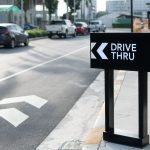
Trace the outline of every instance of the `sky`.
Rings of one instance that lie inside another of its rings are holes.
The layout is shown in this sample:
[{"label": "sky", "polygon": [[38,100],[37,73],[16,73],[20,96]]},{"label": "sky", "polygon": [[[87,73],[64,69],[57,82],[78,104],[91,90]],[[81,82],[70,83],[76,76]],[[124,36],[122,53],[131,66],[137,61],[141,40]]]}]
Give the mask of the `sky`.
[{"label": "sky", "polygon": [[[59,0],[58,9],[58,16],[62,16],[62,14],[66,13],[67,10],[66,5],[64,2],[64,0]],[[101,10],[102,11],[106,9],[106,0],[97,0],[97,12]]]},{"label": "sky", "polygon": [[97,0],[97,12],[100,11],[105,11],[106,9],[106,0]]}]

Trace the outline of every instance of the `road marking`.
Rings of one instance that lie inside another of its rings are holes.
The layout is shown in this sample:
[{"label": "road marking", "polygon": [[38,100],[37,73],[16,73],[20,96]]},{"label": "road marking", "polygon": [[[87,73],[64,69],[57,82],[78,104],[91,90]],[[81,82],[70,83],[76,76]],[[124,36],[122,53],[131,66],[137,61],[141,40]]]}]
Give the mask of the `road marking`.
[{"label": "road marking", "polygon": [[4,99],[0,101],[0,105],[8,104],[15,103],[25,102],[35,107],[40,109],[43,105],[45,105],[48,101],[39,97],[35,95],[32,95],[28,96],[16,97]]},{"label": "road marking", "polygon": [[[20,103],[25,102],[39,109],[48,102],[48,101],[35,95],[28,95],[30,96],[25,96],[10,98],[4,99],[0,101],[0,105],[3,105],[15,103]],[[15,108],[9,108],[7,109],[0,109],[0,117],[1,117],[6,120],[14,126],[17,127],[27,119],[30,117],[27,115]]]},{"label": "road marking", "polygon": [[17,76],[27,72],[35,69],[42,66],[55,61],[68,56],[83,50],[87,48],[89,48],[89,46],[85,46],[85,47],[80,48],[74,51],[64,55],[58,57],[51,60],[49,60],[34,66],[19,72],[13,74],[0,79],[0,82],[4,81],[8,79],[10,79]]},{"label": "road marking", "polygon": [[0,116],[4,119],[6,120],[14,126],[17,127],[18,126],[27,119],[29,118],[29,116],[23,113],[15,108],[7,108],[9,109],[4,109],[0,110]]}]

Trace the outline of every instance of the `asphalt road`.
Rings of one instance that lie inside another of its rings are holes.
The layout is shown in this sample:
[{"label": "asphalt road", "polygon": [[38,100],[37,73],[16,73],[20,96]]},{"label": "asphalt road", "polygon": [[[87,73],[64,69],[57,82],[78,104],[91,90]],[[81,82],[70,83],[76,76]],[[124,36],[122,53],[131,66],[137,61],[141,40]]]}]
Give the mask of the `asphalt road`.
[{"label": "asphalt road", "polygon": [[[89,85],[96,77],[101,70],[90,68],[90,45],[89,36],[79,36],[75,38],[69,37],[66,39],[60,39],[56,38],[52,39],[43,39],[31,41],[29,47],[18,46],[14,49],[0,48],[0,101],[0,150],[34,150],[56,126],[71,108]],[[15,100],[14,97],[20,97]]]}]

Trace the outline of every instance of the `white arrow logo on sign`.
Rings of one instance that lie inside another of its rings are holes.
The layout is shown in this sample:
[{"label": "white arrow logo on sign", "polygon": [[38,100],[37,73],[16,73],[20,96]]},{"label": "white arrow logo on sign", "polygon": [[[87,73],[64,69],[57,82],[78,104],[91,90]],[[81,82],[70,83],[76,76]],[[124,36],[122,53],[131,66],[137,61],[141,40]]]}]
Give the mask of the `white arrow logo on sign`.
[{"label": "white arrow logo on sign", "polygon": [[[14,126],[16,127],[18,126],[27,119],[30,117],[27,115],[15,108],[8,108],[6,109],[1,109],[0,112],[0,117],[1,117],[6,120]],[[0,101],[0,105],[4,105],[8,104],[17,103],[25,102],[39,109],[48,102],[48,101],[35,95],[29,95],[31,96],[27,96],[17,97],[4,99]]]},{"label": "white arrow logo on sign", "polygon": [[[102,59],[108,59],[104,52],[103,52],[105,48],[108,44],[109,43],[102,43],[97,50],[97,52]],[[94,54],[91,54],[91,58],[94,58],[93,55]],[[93,48],[96,44],[94,42],[94,46],[90,46]]]},{"label": "white arrow logo on sign", "polygon": [[99,47],[97,51],[101,58],[104,59],[108,59],[106,55],[105,55],[103,51],[108,44],[109,43],[102,43]]}]

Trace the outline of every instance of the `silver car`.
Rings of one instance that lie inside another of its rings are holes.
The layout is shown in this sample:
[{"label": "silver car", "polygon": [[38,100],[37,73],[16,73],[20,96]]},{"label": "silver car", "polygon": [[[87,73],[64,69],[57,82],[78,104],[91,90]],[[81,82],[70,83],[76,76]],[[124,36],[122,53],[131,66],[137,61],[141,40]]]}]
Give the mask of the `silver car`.
[{"label": "silver car", "polygon": [[92,32],[101,32],[99,31],[105,32],[106,28],[106,25],[100,20],[93,20],[89,22],[89,31]]}]

